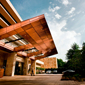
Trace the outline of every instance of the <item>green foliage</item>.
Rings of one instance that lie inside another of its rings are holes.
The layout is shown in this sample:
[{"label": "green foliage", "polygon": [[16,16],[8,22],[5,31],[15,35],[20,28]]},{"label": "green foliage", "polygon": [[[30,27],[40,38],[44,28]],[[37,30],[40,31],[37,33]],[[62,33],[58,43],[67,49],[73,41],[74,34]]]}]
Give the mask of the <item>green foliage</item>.
[{"label": "green foliage", "polygon": [[36,67],[36,70],[45,70],[45,68]]},{"label": "green foliage", "polygon": [[61,59],[57,59],[58,67],[58,68],[63,67],[64,67],[64,66],[66,62],[65,62]]},{"label": "green foliage", "polygon": [[65,64],[67,63],[65,62],[61,59],[57,59],[58,67],[57,69],[58,73],[62,73],[62,71],[66,70]]},{"label": "green foliage", "polygon": [[85,61],[85,43],[83,43],[82,48],[81,52],[82,50],[82,57]]},{"label": "green foliage", "polygon": [[78,46],[75,42],[72,46],[72,49],[75,50],[79,50],[79,44]]},{"label": "green foliage", "polygon": [[45,72],[45,68],[37,67],[36,68],[36,74],[41,74]]},{"label": "green foliage", "polygon": [[71,49],[69,49],[66,55],[66,56],[68,60],[66,64],[65,65],[66,68],[68,69],[72,69],[76,71],[79,75],[82,75],[82,77],[85,77],[85,43],[83,43],[82,48],[81,50],[80,50],[78,45],[76,43],[72,45]]},{"label": "green foliage", "polygon": [[39,72],[36,72],[36,74],[39,74]]},{"label": "green foliage", "polygon": [[81,75],[79,74],[74,74],[73,76],[76,78],[81,77]]},{"label": "green foliage", "polygon": [[66,55],[68,60],[73,58],[79,54],[79,46],[75,43],[74,43],[71,48],[72,49],[69,49]]}]

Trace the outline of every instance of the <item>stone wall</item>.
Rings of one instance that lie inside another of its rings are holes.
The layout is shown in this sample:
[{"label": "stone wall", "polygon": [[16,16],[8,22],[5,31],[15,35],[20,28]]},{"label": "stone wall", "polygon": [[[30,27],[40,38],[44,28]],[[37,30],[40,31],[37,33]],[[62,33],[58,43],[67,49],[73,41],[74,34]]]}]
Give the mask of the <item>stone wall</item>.
[{"label": "stone wall", "polygon": [[5,75],[8,76],[14,76],[15,67],[16,59],[16,53],[14,52],[15,53],[10,53],[7,57],[7,59],[6,70]]},{"label": "stone wall", "polygon": [[41,65],[41,68],[47,68],[45,69],[52,68],[58,68],[57,65],[57,58],[55,57],[51,58],[44,58],[39,60],[45,63],[43,64],[45,65]]},{"label": "stone wall", "polygon": [[26,58],[25,57],[24,62],[23,74],[26,75],[28,74],[28,58]]}]

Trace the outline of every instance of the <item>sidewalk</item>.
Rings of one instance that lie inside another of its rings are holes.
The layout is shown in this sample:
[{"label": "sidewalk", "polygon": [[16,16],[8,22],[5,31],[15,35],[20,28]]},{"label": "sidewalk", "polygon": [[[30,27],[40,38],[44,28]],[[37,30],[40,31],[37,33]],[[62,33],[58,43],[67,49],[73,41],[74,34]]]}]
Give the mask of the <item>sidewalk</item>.
[{"label": "sidewalk", "polygon": [[0,78],[0,85],[85,85],[85,82],[72,81],[68,80],[70,81],[61,81],[62,74],[38,74],[35,76],[28,76],[30,75],[26,76],[24,75],[20,76],[22,75],[18,76],[9,77],[11,76],[5,76],[2,78]]}]

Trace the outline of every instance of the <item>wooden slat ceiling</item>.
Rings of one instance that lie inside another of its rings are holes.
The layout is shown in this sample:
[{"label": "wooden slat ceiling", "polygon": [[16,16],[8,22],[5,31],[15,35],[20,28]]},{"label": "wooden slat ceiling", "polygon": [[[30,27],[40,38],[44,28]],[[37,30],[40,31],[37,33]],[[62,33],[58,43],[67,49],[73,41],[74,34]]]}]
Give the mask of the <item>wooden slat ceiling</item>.
[{"label": "wooden slat ceiling", "polygon": [[0,12],[5,18],[7,20],[12,24],[15,24],[15,22],[12,18],[3,7],[4,6],[0,5],[0,11],[2,12]]},{"label": "wooden slat ceiling", "polygon": [[35,47],[37,49],[41,52],[41,50],[43,54],[47,53],[46,54],[46,56],[44,55],[45,58],[46,57],[54,54],[57,54],[57,51],[55,46],[50,32],[44,16],[45,15],[41,15],[36,17],[35,17],[24,21],[10,26],[2,29],[0,29],[0,39],[3,39],[8,37],[12,35],[18,34],[20,35],[30,43],[30,44],[25,45],[14,48],[14,51],[20,51],[25,50],[29,48]]},{"label": "wooden slat ceiling", "polygon": [[5,22],[4,21],[0,16],[0,25],[3,27],[7,27],[9,25]]},{"label": "wooden slat ceiling", "polygon": [[[12,16],[17,22],[21,22],[22,21],[21,17],[17,13],[15,10],[12,4],[11,4],[10,0],[0,0],[1,3],[0,5],[2,4],[6,9]],[[2,13],[1,8],[0,11]],[[13,23],[13,21],[9,23]],[[8,15],[7,16],[5,15],[7,17]],[[6,13],[5,13],[6,14]],[[9,17],[10,18],[10,17]],[[7,20],[8,20],[8,19]]]}]

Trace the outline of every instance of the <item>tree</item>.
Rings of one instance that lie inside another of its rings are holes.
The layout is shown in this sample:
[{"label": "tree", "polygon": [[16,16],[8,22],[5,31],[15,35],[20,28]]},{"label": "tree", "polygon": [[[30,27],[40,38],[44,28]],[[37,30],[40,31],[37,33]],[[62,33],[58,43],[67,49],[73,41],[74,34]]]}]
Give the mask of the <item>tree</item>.
[{"label": "tree", "polygon": [[58,73],[62,73],[62,71],[66,70],[65,66],[66,62],[65,62],[61,59],[57,59],[58,67],[57,71],[58,69]]},{"label": "tree", "polygon": [[85,78],[85,41],[82,45],[81,54],[81,63],[82,67],[81,65],[82,73],[82,74]]},{"label": "tree", "polygon": [[68,69],[73,69],[79,71],[81,70],[81,66],[83,66],[79,63],[81,63],[81,50],[79,50],[79,46],[75,43],[74,43],[71,48],[72,49],[69,49],[66,55],[66,56],[68,60],[68,63],[67,61],[66,65]]},{"label": "tree", "polygon": [[82,44],[82,49],[80,50],[78,45],[76,43],[72,45],[71,49],[69,49],[66,55],[66,56],[68,60],[66,64],[65,65],[66,68],[68,69],[72,69],[76,71],[76,73],[80,74],[82,77],[85,77],[85,43]]},{"label": "tree", "polygon": [[[82,57],[85,58],[85,43],[83,43],[82,48]],[[85,60],[85,59],[84,58],[84,60]]]},{"label": "tree", "polygon": [[69,49],[66,55],[66,56],[68,60],[74,58],[72,57],[76,57],[73,55],[76,55],[79,51],[79,46],[75,43],[74,43],[71,48],[72,49]]},{"label": "tree", "polygon": [[58,69],[60,67],[64,67],[65,63],[62,59],[57,59],[58,65]]}]

